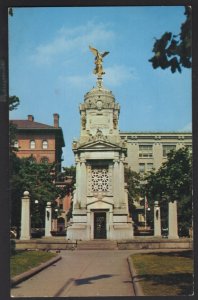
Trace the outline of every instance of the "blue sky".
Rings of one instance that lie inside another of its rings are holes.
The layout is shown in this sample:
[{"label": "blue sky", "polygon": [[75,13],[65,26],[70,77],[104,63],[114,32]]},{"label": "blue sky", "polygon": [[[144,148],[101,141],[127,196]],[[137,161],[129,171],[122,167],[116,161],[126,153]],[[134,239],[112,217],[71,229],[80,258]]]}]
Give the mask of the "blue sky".
[{"label": "blue sky", "polygon": [[69,166],[74,163],[74,157],[71,148],[72,140],[79,137],[80,125],[79,104],[83,102],[85,93],[95,86],[96,78],[92,72],[94,68],[94,57],[87,46],[91,45],[101,51],[110,51],[109,55],[104,58],[104,68],[106,73],[103,80],[104,86],[112,91],[121,108],[119,124],[120,131],[191,131],[191,108],[191,70],[183,69],[182,74],[173,74],[168,70],[154,70],[148,60],[152,55],[152,49],[155,38],[159,38],[165,31],[170,31],[176,34],[180,33],[180,25],[185,19],[183,6],[172,6],[168,7],[162,6],[141,7],[86,7],[42,8],[14,8],[14,17],[9,17],[9,94],[18,96],[21,102],[18,109],[10,113],[10,119],[26,119],[28,114],[32,114],[37,122],[53,125],[53,113],[60,113],[60,126],[62,127],[66,145],[63,155],[64,157],[63,166]]}]

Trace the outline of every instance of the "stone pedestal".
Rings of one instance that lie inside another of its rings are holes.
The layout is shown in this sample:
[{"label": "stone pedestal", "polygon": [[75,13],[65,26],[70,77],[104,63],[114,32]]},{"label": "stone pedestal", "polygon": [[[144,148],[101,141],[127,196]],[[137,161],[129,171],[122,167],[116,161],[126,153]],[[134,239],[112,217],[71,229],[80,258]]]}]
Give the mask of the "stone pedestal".
[{"label": "stone pedestal", "polygon": [[171,239],[177,239],[179,238],[178,233],[178,229],[177,212],[177,202],[176,200],[172,202],[169,202],[168,211],[168,238]]},{"label": "stone pedestal", "polygon": [[158,202],[159,201],[155,201],[154,206],[154,236],[157,237],[161,237],[161,219],[160,208]]},{"label": "stone pedestal", "polygon": [[52,213],[51,202],[47,202],[47,205],[45,211],[45,237],[51,237],[51,233],[52,221]]},{"label": "stone pedestal", "polygon": [[31,238],[31,234],[30,230],[31,226],[30,215],[30,201],[29,192],[27,191],[25,191],[21,200],[21,229],[20,240],[28,240]]}]

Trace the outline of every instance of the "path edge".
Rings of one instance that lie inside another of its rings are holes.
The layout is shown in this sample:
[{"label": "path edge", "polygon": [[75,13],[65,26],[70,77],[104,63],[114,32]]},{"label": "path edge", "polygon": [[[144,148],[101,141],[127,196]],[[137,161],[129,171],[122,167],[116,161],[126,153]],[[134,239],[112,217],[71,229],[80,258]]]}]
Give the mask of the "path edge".
[{"label": "path edge", "polygon": [[134,265],[130,256],[127,259],[131,275],[132,279],[132,283],[134,288],[135,296],[145,296],[138,280],[136,270],[135,271]]},{"label": "path edge", "polygon": [[46,262],[40,264],[40,265],[29,270],[11,278],[11,287],[12,287],[25,280],[31,277],[44,269],[53,264],[63,258],[61,257],[63,256],[59,255],[51,259]]}]

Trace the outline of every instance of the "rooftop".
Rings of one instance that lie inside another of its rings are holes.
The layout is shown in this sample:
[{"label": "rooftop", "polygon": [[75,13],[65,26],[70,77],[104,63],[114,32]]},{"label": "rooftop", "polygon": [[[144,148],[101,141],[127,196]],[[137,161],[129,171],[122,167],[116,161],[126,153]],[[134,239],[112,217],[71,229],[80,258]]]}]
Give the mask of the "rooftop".
[{"label": "rooftop", "polygon": [[17,126],[18,129],[53,129],[56,127],[48,125],[42,123],[26,120],[11,120],[12,123]]}]

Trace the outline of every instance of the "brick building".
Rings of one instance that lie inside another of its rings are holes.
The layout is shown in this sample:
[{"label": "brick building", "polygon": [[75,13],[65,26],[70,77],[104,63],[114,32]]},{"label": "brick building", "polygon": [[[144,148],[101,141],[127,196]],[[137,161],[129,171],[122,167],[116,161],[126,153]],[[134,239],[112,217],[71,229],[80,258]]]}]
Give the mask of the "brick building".
[{"label": "brick building", "polygon": [[[56,163],[56,171],[57,173],[61,172],[61,164],[63,159],[62,154],[62,149],[65,145],[62,129],[59,125],[59,114],[55,113],[53,115],[53,126],[45,124],[35,121],[33,115],[28,115],[28,118],[25,120],[10,120],[11,123],[16,126],[16,138],[14,144],[14,148],[17,148],[16,155],[20,158],[26,158],[30,157],[38,163],[46,162],[47,163]],[[57,231],[64,231],[65,225],[66,216],[71,204],[71,193],[69,193],[62,199],[57,198],[56,201],[59,208],[59,214],[57,218],[52,220],[52,230]],[[56,185],[63,188],[71,185],[71,180],[67,180],[60,182],[55,182]]]},{"label": "brick building", "polygon": [[53,126],[41,123],[34,121],[34,117],[29,114],[27,120],[10,120],[17,128],[16,133],[16,140],[13,146],[19,150],[15,152],[19,158],[31,157],[37,162],[41,162],[56,163],[56,169],[59,173],[61,171],[62,149],[65,146],[63,134],[61,127],[59,127],[59,116],[56,112],[53,115]]}]

